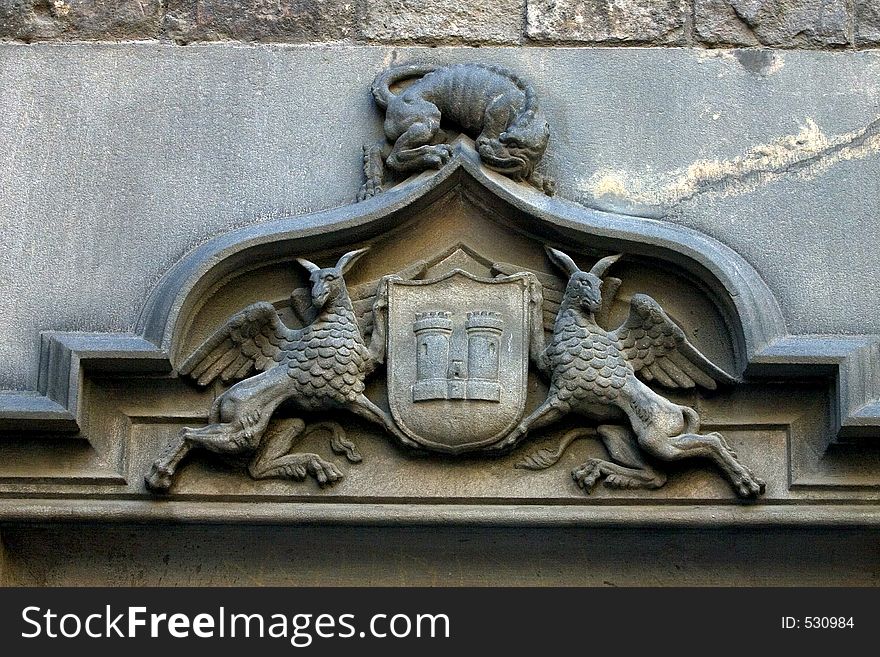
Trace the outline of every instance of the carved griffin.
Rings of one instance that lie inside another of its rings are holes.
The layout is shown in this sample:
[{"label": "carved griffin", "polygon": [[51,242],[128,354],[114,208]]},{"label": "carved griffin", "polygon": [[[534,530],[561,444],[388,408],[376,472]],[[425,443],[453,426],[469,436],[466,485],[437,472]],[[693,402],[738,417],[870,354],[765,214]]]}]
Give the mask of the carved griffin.
[{"label": "carved griffin", "polygon": [[[573,479],[587,492],[604,476],[608,485],[623,488],[663,486],[667,478],[643,459],[638,448],[655,458],[665,462],[694,457],[708,458],[718,466],[741,497],[754,497],[763,492],[766,485],[743,464],[719,432],[700,433],[700,418],[693,409],[668,401],[639,379],[652,381],[669,388],[716,388],[717,383],[734,383],[733,379],[699,352],[653,298],[642,294],[633,295],[628,319],[614,331],[603,329],[596,317],[608,308],[608,299],[602,300],[603,276],[620,256],[603,257],[589,272],[582,271],[566,253],[547,247],[550,260],[569,276],[553,322],[551,339],[545,344],[543,330],[533,333],[531,356],[537,367],[550,379],[549,397],[516,428],[496,449],[508,448],[519,442],[530,430],[546,426],[573,412],[601,423],[596,430],[615,462],[593,459],[572,471]],[[522,466],[537,469],[553,463],[561,453],[542,460],[533,458]],[[543,316],[537,315],[533,323],[540,326]],[[628,426],[618,423],[626,419]],[[621,282],[615,279],[614,288]]]},{"label": "carved griffin", "polygon": [[[400,175],[440,168],[450,159],[453,150],[440,122],[454,124],[474,139],[480,158],[485,165],[518,181],[527,181],[551,195],[555,187],[553,181],[538,174],[535,169],[545,150],[549,139],[549,126],[540,109],[533,88],[508,69],[496,65],[466,64],[440,66],[413,64],[388,68],[376,77],[371,89],[376,104],[385,111],[384,131],[387,141],[364,147],[365,181],[358,198],[364,200],[382,191],[386,166]],[[393,94],[390,86],[411,78],[419,78],[399,94]]]},{"label": "carved griffin", "polygon": [[[321,268],[306,259],[296,259],[310,274],[311,293],[298,289],[291,297],[292,306],[304,323],[303,328],[290,328],[283,323],[272,303],[257,302],[234,315],[179,366],[179,374],[191,376],[204,386],[219,378],[224,382],[239,381],[217,397],[210,410],[208,426],[200,428],[184,428],[155,461],[145,479],[147,487],[157,492],[169,489],[180,461],[195,447],[230,456],[256,454],[249,467],[253,478],[288,477],[300,480],[311,474],[322,485],[335,483],[342,476],[336,466],[314,454],[289,454],[293,440],[321,427],[333,432],[332,449],[356,463],[361,458],[337,423],[320,423],[309,427],[298,417],[286,428],[269,429],[274,411],[284,402],[301,411],[347,410],[371,422],[378,423],[405,444],[413,443],[398,430],[390,416],[364,395],[366,377],[374,370],[378,360],[363,338],[372,328],[372,309],[379,281],[359,287],[355,308],[343,275],[368,249],[361,249],[344,254],[333,268]],[[412,276],[424,269],[422,262],[397,275]],[[377,343],[384,343],[384,331],[378,331]],[[256,369],[260,373],[245,379]]]}]

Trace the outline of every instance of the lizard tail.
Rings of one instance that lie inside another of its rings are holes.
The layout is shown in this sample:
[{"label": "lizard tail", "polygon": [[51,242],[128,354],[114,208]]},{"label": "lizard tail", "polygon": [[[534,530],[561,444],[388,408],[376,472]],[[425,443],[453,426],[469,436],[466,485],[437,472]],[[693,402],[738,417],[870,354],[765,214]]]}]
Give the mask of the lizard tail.
[{"label": "lizard tail", "polygon": [[385,109],[390,101],[395,95],[390,90],[390,86],[395,83],[410,78],[422,76],[437,69],[437,65],[423,64],[405,64],[407,65],[394,66],[382,71],[375,79],[371,87],[371,91],[376,103],[380,108]]},{"label": "lizard tail", "polygon": [[508,132],[514,131],[520,126],[526,126],[533,121],[539,109],[536,92],[532,86],[527,83],[514,72],[506,67],[495,65],[485,65],[485,68],[505,77],[509,79],[524,95],[524,102],[521,111],[508,128]]}]

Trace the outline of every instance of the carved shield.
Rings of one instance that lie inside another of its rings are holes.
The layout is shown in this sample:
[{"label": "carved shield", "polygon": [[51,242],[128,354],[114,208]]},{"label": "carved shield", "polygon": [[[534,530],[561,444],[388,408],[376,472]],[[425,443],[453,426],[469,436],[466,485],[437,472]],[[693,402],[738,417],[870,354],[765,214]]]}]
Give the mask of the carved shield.
[{"label": "carved shield", "polygon": [[388,394],[392,414],[399,427],[410,437],[428,449],[450,453],[461,453],[490,445],[507,435],[522,417],[525,407],[529,328],[529,278],[525,273],[485,280],[457,269],[440,278],[421,281],[390,280],[388,288]]}]

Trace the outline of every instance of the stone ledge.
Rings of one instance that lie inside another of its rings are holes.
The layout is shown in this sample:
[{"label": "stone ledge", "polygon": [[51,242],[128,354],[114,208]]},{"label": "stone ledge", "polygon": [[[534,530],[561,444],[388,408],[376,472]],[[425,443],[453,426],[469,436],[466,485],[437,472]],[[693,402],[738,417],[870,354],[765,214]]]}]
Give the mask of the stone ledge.
[{"label": "stone ledge", "polygon": [[37,517],[41,522],[166,523],[172,518],[175,523],[194,524],[302,525],[525,527],[643,527],[720,528],[823,527],[836,528],[877,527],[880,523],[880,509],[873,503],[820,504],[808,502],[793,504],[659,505],[597,504],[550,505],[537,503],[523,504],[417,504],[321,502],[291,502],[265,503],[218,501],[103,499],[84,499],[73,497],[66,499],[0,499],[0,520],[7,522],[31,522]]}]

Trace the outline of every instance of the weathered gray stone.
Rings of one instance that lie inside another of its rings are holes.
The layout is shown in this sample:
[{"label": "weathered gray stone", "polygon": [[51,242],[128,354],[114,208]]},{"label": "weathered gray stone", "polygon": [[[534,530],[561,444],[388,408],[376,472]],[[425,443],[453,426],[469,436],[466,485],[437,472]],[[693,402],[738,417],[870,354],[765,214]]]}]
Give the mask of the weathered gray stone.
[{"label": "weathered gray stone", "polygon": [[695,0],[695,29],[697,37],[702,42],[713,45],[738,45],[749,46],[762,45],[778,47],[830,47],[846,45],[849,41],[850,6],[845,0]]},{"label": "weathered gray stone", "polygon": [[466,43],[506,44],[521,42],[522,13],[525,0],[494,0],[478,3],[465,3],[455,0],[439,0],[428,3],[411,0],[374,0],[368,3],[362,31],[365,39],[386,42],[451,43],[461,42]]},{"label": "weathered gray stone", "polygon": [[161,22],[162,10],[162,0],[118,0],[111,2],[100,0],[0,0],[0,37],[32,41],[47,39],[100,39],[104,40],[123,39],[152,39],[158,36]]},{"label": "weathered gray stone", "polygon": [[[279,214],[301,214],[351,203],[362,181],[362,145],[381,139],[381,118],[368,91],[372,80],[396,52],[398,61],[465,62],[475,59],[475,50],[459,48],[268,47],[230,48],[217,45],[183,48],[160,44],[36,45],[6,44],[0,50],[0,181],[0,222],[5,228],[0,270],[0,388],[34,388],[41,330],[131,331],[154,282],[189,250],[231,227],[257,224]],[[880,278],[872,250],[852,248],[854,234],[865,244],[880,243],[880,200],[873,194],[880,172],[876,129],[880,52],[777,52],[761,75],[728,52],[669,49],[546,49],[485,48],[478,51],[481,61],[507,64],[533,82],[553,131],[542,165],[559,181],[559,196],[606,209],[671,218],[723,241],[753,264],[777,296],[792,333],[880,333]],[[763,150],[780,156],[774,170],[761,171],[744,154]],[[791,165],[812,156],[812,169]]]},{"label": "weathered gray stone", "polygon": [[[479,143],[483,163],[514,179],[527,181],[552,196],[555,183],[535,171],[549,141],[549,128],[533,89],[523,78],[510,71],[473,63],[441,67],[407,64],[392,66],[378,75],[370,89],[386,112],[385,130],[387,138],[365,150],[365,181],[358,198],[363,201],[381,191],[387,174],[402,174],[406,177],[415,171],[430,169],[449,160],[452,150],[450,143],[433,143],[440,130],[440,122],[431,123],[429,114],[443,107],[441,121],[469,125],[463,131]],[[406,80],[412,81],[405,91],[396,94],[391,87]],[[428,127],[418,133],[410,128],[417,122]],[[459,94],[460,88],[480,90],[476,93]],[[422,152],[417,157],[402,155],[410,151]],[[474,123],[465,117],[482,117]],[[515,132],[515,138],[506,131]]]},{"label": "weathered gray stone", "polygon": [[873,45],[880,44],[880,4],[875,0],[855,0],[854,11],[855,39],[856,45]]},{"label": "weathered gray stone", "polygon": [[583,2],[579,0],[529,0],[527,11],[527,34],[530,39],[545,42],[585,42],[594,43],[617,42],[650,43],[678,43],[683,41],[686,10],[686,3],[682,0],[599,0],[591,2]]},{"label": "weathered gray stone", "polygon": [[124,525],[78,523],[74,525],[13,526],[5,531],[9,561],[9,586],[168,586],[271,585],[302,586],[438,586],[627,586],[704,585],[751,586],[877,586],[880,582],[880,550],[876,531],[837,527],[829,530],[749,529],[692,530],[567,528],[377,527],[307,527]]},{"label": "weathered gray stone", "polygon": [[236,40],[244,41],[287,42],[336,41],[350,39],[355,33],[360,4],[357,0],[281,0],[274,2],[263,0],[168,0],[165,21],[166,34],[176,41],[186,43],[197,41]]}]

